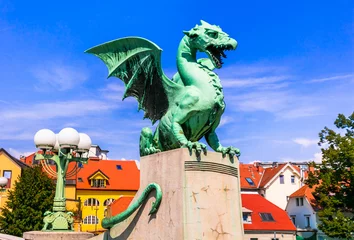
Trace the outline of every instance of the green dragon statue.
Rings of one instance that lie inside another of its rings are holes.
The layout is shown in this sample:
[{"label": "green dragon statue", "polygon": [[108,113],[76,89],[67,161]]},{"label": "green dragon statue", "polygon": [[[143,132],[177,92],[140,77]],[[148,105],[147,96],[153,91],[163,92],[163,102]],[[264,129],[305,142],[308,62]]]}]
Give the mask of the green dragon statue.
[{"label": "green dragon statue", "polygon": [[[122,100],[130,96],[135,97],[139,103],[139,108],[145,111],[144,118],[148,118],[154,123],[159,120],[154,134],[150,128],[143,128],[140,137],[140,155],[143,156],[186,146],[191,152],[194,148],[198,154],[207,150],[206,145],[197,141],[204,137],[211,148],[215,151],[231,157],[240,155],[239,149],[232,147],[226,147],[222,146],[217,136],[216,131],[225,109],[224,97],[219,77],[213,70],[222,67],[222,58],[226,58],[225,50],[236,50],[237,42],[224,32],[219,26],[211,25],[201,20],[201,24],[196,26],[189,31],[184,31],[185,35],[179,44],[177,56],[177,64],[178,72],[170,80],[164,73],[161,66],[161,49],[155,44],[145,39],[137,37],[122,38],[90,48],[86,52],[97,56],[105,63],[109,71],[108,77],[117,77],[125,83],[125,92]],[[206,53],[209,58],[197,59],[197,51]]]}]

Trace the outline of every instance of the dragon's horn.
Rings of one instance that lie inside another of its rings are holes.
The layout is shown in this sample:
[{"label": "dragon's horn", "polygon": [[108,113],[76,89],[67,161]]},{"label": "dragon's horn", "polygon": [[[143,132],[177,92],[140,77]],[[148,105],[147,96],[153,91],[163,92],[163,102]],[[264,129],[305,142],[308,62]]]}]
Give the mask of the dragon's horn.
[{"label": "dragon's horn", "polygon": [[202,26],[207,27],[212,27],[210,24],[202,20],[200,20]]},{"label": "dragon's horn", "polygon": [[190,32],[189,31],[185,31],[184,29],[183,33],[188,36],[190,35]]}]

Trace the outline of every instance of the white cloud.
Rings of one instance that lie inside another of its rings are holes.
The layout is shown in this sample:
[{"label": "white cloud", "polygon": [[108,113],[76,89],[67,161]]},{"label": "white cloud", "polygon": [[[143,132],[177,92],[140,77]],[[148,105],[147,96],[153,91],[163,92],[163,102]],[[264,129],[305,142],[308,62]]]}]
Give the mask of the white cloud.
[{"label": "white cloud", "polygon": [[85,82],[88,78],[88,74],[86,72],[84,68],[80,67],[67,66],[59,63],[47,63],[35,68],[31,71],[35,78],[36,78],[41,82],[40,86],[37,85],[36,88],[39,90],[44,90],[48,88],[47,84],[56,89],[54,90],[58,90],[62,91],[70,89]]},{"label": "white cloud", "polygon": [[97,112],[102,112],[113,109],[117,108],[117,106],[107,102],[96,100],[74,100],[70,101],[61,101],[45,103],[31,104],[26,105],[18,108],[0,111],[1,119],[23,119],[27,120],[32,119],[46,119],[62,117],[69,117],[82,116],[90,114],[97,114]]},{"label": "white cloud", "polygon": [[263,111],[275,113],[280,111],[286,108],[288,103],[290,99],[290,95],[284,91],[256,91],[258,92],[253,92],[231,97],[230,103],[236,107],[235,111],[236,110],[248,112],[259,111]]},{"label": "white cloud", "polygon": [[286,157],[280,158],[281,161],[286,162],[311,162],[313,161],[317,163],[321,163],[322,161],[322,153],[320,152],[318,152],[314,154],[313,157],[312,157],[308,159],[297,159],[290,157]]},{"label": "white cloud", "polygon": [[312,160],[317,163],[322,163],[322,153],[320,152],[316,153],[315,152],[313,159]]},{"label": "white cloud", "polygon": [[[235,78],[222,79],[222,84],[224,88],[228,88],[239,87],[237,88],[246,87],[254,87],[262,85],[265,85],[262,87],[266,87],[270,85],[268,84],[272,84],[280,82],[288,79],[290,77],[286,76],[266,76],[262,77],[258,77],[240,78],[235,77]],[[284,86],[286,85],[281,85]]]},{"label": "white cloud", "polygon": [[337,80],[341,80],[345,79],[352,78],[354,77],[354,74],[349,74],[345,75],[341,75],[330,77],[315,79],[313,79],[307,82],[311,83],[319,83],[329,81]]},{"label": "white cloud", "polygon": [[317,116],[322,115],[321,108],[316,106],[308,106],[310,107],[303,106],[299,106],[299,107],[292,109],[288,109],[279,113],[279,117],[285,119],[293,119],[305,117]]},{"label": "white cloud", "polygon": [[296,138],[292,140],[294,141],[292,142],[294,142],[306,148],[313,145],[317,145],[318,141],[319,140],[314,139],[300,138]]},{"label": "white cloud", "polygon": [[18,150],[11,148],[9,148],[8,151],[12,156],[19,159],[22,156],[27,156],[34,153],[35,152],[24,151]]},{"label": "white cloud", "polygon": [[219,126],[220,127],[229,123],[233,121],[233,118],[232,118],[228,116],[223,116],[221,119]]}]

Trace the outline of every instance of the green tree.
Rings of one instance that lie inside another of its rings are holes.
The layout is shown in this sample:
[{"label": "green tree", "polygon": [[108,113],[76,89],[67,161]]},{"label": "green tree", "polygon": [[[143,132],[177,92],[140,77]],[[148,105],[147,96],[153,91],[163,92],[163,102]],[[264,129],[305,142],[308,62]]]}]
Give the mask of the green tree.
[{"label": "green tree", "polygon": [[34,167],[29,167],[24,169],[22,174],[15,183],[14,189],[9,191],[8,195],[8,199],[2,211],[2,215],[0,217],[0,228],[2,233],[18,236],[22,236],[23,232],[29,231],[40,230],[43,226],[43,215],[46,210],[51,210],[54,196],[55,186],[52,180],[44,173],[42,171],[40,166],[36,166]]},{"label": "green tree", "polygon": [[320,140],[318,145],[322,147],[322,164],[311,163],[315,168],[314,173],[310,173],[307,183],[311,187],[316,185],[315,191],[314,195],[319,208],[319,218],[321,222],[318,227],[328,236],[345,239],[353,239],[354,233],[354,144],[354,111],[348,118],[340,113],[334,123],[337,128],[336,132],[326,127],[319,133]]}]

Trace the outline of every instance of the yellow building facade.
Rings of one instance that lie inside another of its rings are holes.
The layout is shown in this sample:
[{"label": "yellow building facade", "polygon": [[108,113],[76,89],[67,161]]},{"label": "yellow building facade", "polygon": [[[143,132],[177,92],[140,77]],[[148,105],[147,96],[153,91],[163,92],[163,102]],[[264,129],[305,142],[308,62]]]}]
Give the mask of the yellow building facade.
[{"label": "yellow building facade", "polygon": [[102,220],[106,214],[107,206],[115,200],[122,196],[134,196],[137,191],[107,191],[85,190],[77,190],[77,194],[81,201],[81,207],[82,221],[80,227],[81,231],[96,232],[103,232],[104,230],[101,225]]},{"label": "yellow building facade", "polygon": [[5,150],[2,148],[0,148],[0,175],[1,177],[5,177],[8,179],[8,183],[4,192],[0,192],[0,207],[2,208],[5,204],[7,200],[8,191],[13,189],[15,184],[15,182],[21,174],[23,168],[27,167],[27,165],[23,163],[19,160],[12,156]]},{"label": "yellow building facade", "polygon": [[[135,161],[103,160],[99,158],[91,157],[86,164],[82,164],[75,175],[67,176],[65,189],[67,210],[71,211],[75,214],[74,229],[76,231],[101,232],[105,230],[101,226],[101,222],[105,215],[108,205],[117,199],[123,196],[134,196],[139,188],[140,178],[140,172]],[[35,154],[32,154],[20,160],[29,165],[41,164],[35,158]],[[76,168],[76,162],[69,163],[68,172]],[[56,165],[49,165],[55,171]]]},{"label": "yellow building facade", "polygon": [[88,163],[83,165],[83,167],[78,174],[76,185],[76,194],[80,202],[81,223],[80,228],[81,231],[96,232],[103,232],[104,230],[101,225],[102,220],[105,216],[107,211],[107,206],[122,196],[129,196],[134,197],[139,188],[140,178],[140,172],[135,162],[135,161],[100,160],[97,159],[91,160]]}]

